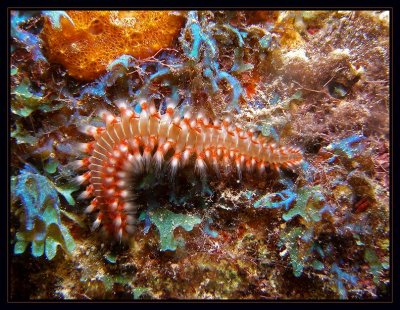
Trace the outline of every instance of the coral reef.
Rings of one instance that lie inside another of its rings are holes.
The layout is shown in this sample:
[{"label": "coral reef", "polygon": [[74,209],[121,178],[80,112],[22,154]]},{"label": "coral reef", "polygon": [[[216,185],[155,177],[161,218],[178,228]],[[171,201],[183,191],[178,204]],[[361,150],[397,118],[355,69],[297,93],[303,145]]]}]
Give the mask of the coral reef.
[{"label": "coral reef", "polygon": [[[383,11],[120,11],[13,11],[11,15],[10,100],[11,177],[10,218],[10,300],[55,299],[101,300],[168,299],[391,300],[390,254],[391,238],[389,183],[389,11]],[[83,192],[81,183],[89,183]]]}]

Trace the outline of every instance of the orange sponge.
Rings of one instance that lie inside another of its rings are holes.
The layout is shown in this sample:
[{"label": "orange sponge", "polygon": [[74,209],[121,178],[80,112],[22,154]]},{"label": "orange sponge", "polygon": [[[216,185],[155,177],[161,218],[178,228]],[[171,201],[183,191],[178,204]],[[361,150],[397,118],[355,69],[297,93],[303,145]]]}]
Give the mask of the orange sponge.
[{"label": "orange sponge", "polygon": [[54,28],[47,16],[41,36],[45,44],[46,54],[50,62],[63,64],[70,75],[81,80],[90,81],[100,76],[111,61],[124,54],[132,55],[137,58],[142,59],[153,55],[162,48],[170,47],[183,26],[184,16],[165,11],[66,11],[72,20],[73,24],[65,17],[61,17],[61,29]]}]

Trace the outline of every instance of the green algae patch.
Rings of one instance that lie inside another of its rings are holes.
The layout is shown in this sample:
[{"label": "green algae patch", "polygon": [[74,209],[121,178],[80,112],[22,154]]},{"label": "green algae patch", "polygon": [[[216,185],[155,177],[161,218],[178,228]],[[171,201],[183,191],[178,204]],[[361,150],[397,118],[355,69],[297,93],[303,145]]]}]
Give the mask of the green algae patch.
[{"label": "green algae patch", "polygon": [[113,253],[108,252],[110,253],[106,253],[104,256],[105,260],[110,263],[113,264],[115,264],[117,261],[117,255]]},{"label": "green algae patch", "polygon": [[62,224],[60,216],[60,202],[57,191],[53,183],[46,177],[39,174],[37,170],[27,164],[19,175],[14,177],[11,190],[13,196],[21,202],[21,228],[16,234],[16,242],[14,248],[14,254],[20,254],[24,253],[29,243],[32,243],[31,252],[34,257],[39,257],[44,254],[50,260],[54,258],[57,252],[58,245],[66,252],[70,254],[75,248],[75,243],[67,228]]},{"label": "green algae patch", "polygon": [[305,186],[299,190],[297,194],[296,205],[287,213],[283,214],[282,218],[286,221],[290,220],[299,214],[306,222],[317,222],[321,220],[321,216],[319,210],[321,206],[320,204],[324,201],[324,197],[320,191],[320,188],[316,186],[314,187]]},{"label": "green algae patch", "polygon": [[317,260],[314,260],[311,265],[315,270],[319,270],[320,271],[324,269],[324,265],[321,261]]},{"label": "green algae patch", "polygon": [[[289,253],[290,257],[291,264],[293,269],[293,273],[297,278],[302,274],[304,266],[303,263],[304,256],[302,254],[297,242],[300,239],[304,232],[302,228],[296,227],[286,234],[282,233],[281,238],[280,245],[285,245],[288,253]],[[285,256],[286,252],[287,251],[281,252],[281,256]]]},{"label": "green algae patch", "polygon": [[[160,251],[175,251],[179,243],[174,237],[174,231],[177,227],[181,227],[187,231],[191,231],[195,225],[199,224],[203,221],[200,218],[194,215],[177,214],[163,208],[160,208],[149,212],[150,221],[156,226],[159,232],[160,238]],[[139,220],[145,220],[145,213],[142,213],[139,218]]]},{"label": "green algae patch", "polygon": [[131,284],[131,279],[128,278],[121,275],[103,275],[100,279],[103,283],[105,290],[109,292],[113,292],[112,291],[114,284],[129,285]]},{"label": "green algae patch", "polygon": [[58,168],[59,164],[58,160],[50,157],[44,164],[44,167],[43,167],[46,172],[50,174],[54,174],[57,170],[57,166]]},{"label": "green algae patch", "polygon": [[38,138],[31,135],[22,125],[19,121],[16,121],[15,125],[15,129],[14,129],[10,132],[10,136],[15,139],[17,145],[18,144],[27,144],[33,146],[37,145],[38,139]]},{"label": "green algae patch", "polygon": [[75,201],[72,196],[71,194],[74,192],[79,190],[79,186],[78,186],[74,184],[70,183],[68,184],[61,185],[59,186],[55,186],[56,190],[65,198],[69,205],[73,206],[75,205]]},{"label": "green algae patch", "polygon": [[22,82],[11,91],[11,94],[15,95],[15,100],[11,100],[11,111],[16,114],[22,117],[26,117],[36,110],[40,110],[44,112],[49,112],[61,109],[64,105],[64,103],[52,104],[50,100],[46,99],[41,93],[36,93],[31,90],[31,84],[29,80],[25,78]]},{"label": "green algae patch", "polygon": [[369,264],[370,268],[370,272],[373,276],[373,282],[377,285],[378,285],[380,280],[380,276],[383,274],[383,270],[389,268],[389,264],[387,262],[381,263],[381,262],[376,253],[372,248],[366,248],[364,253],[364,257],[365,261]]},{"label": "green algae patch", "polygon": [[133,292],[133,299],[138,300],[136,299],[140,299],[140,298],[143,294],[148,292],[149,290],[148,288],[142,287],[137,287],[132,290]]}]

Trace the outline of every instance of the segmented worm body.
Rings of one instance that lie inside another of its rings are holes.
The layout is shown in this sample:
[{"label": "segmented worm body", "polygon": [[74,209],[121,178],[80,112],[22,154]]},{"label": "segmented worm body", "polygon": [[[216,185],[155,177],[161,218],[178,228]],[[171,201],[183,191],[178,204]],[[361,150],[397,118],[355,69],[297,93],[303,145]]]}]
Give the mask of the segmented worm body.
[{"label": "segmented worm body", "polygon": [[252,131],[245,131],[231,123],[230,119],[210,121],[200,112],[195,118],[187,111],[182,118],[176,111],[173,104],[168,105],[165,113],[161,115],[153,105],[143,101],[139,103],[142,111],[138,113],[128,107],[126,102],[120,101],[116,103],[121,115],[117,117],[107,111],[101,111],[100,115],[105,123],[105,127],[84,126],[81,131],[95,138],[93,142],[80,144],[78,148],[89,156],[72,163],[76,169],[87,169],[89,170],[75,179],[79,183],[90,183],[78,198],[85,199],[92,198],[90,205],[86,209],[86,213],[97,211],[97,217],[93,224],[93,230],[102,225],[102,229],[119,240],[124,239],[133,231],[137,206],[133,202],[132,181],[136,174],[151,169],[160,170],[166,164],[172,177],[176,174],[177,170],[189,164],[194,160],[194,171],[203,177],[209,168],[219,173],[220,166],[228,168],[233,165],[240,177],[243,170],[264,172],[267,167],[278,170],[280,167],[291,168],[302,162],[302,155],[299,149],[291,147],[278,147],[274,144],[269,143],[265,137],[258,136]]}]

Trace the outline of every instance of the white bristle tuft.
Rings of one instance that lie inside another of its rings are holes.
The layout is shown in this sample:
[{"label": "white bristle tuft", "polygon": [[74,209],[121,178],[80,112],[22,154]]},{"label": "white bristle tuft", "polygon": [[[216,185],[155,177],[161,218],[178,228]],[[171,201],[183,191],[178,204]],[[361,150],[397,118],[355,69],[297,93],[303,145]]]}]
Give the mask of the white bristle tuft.
[{"label": "white bristle tuft", "polygon": [[129,192],[127,190],[123,190],[120,192],[120,196],[125,199],[129,197]]},{"label": "white bristle tuft", "polygon": [[88,145],[90,144],[87,143],[77,143],[76,145],[76,149],[81,152],[86,153],[88,149]]},{"label": "white bristle tuft", "polygon": [[260,164],[259,168],[259,172],[260,174],[264,174],[266,169],[265,170],[265,166],[262,162],[262,164]]},{"label": "white bristle tuft", "polygon": [[147,105],[147,100],[144,98],[139,98],[138,101],[139,106],[143,109],[147,108],[148,104]]},{"label": "white bristle tuft", "polygon": [[106,124],[108,126],[116,120],[116,118],[113,114],[106,110],[100,110],[99,113],[99,115],[103,120]]},{"label": "white bristle tuft", "polygon": [[137,162],[142,163],[143,159],[142,155],[138,152],[136,152],[133,156],[133,157],[136,163]]},{"label": "white bristle tuft", "polygon": [[246,161],[246,165],[244,166],[246,166],[246,170],[247,172],[251,172],[252,170],[251,162],[250,161]]},{"label": "white bristle tuft", "polygon": [[113,167],[108,167],[107,166],[106,171],[108,174],[113,174],[115,172],[115,168]]},{"label": "white bristle tuft", "polygon": [[125,228],[126,232],[129,234],[133,234],[134,230],[135,232],[135,227],[130,225],[127,225]]},{"label": "white bristle tuft", "polygon": [[118,178],[123,179],[127,177],[127,172],[123,171],[119,171],[118,173],[117,171],[117,177],[120,177]]},{"label": "white bristle tuft", "polygon": [[160,171],[164,160],[164,156],[162,152],[163,151],[157,150],[153,157],[154,165],[156,169],[156,170]]},{"label": "white bristle tuft", "polygon": [[87,135],[94,136],[97,130],[97,127],[96,127],[89,125],[83,125],[78,128],[79,131]]},{"label": "white bristle tuft", "polygon": [[122,153],[126,153],[128,150],[128,146],[125,144],[121,144],[119,147],[120,152]]},{"label": "white bristle tuft", "polygon": [[174,99],[168,97],[167,99],[166,97],[166,105],[167,109],[166,113],[172,113],[177,105],[177,102],[173,100]]},{"label": "white bristle tuft", "polygon": [[109,111],[105,109],[100,109],[102,110],[99,110],[97,114],[98,114],[98,117],[102,118],[104,120],[110,112]]},{"label": "white bristle tuft", "polygon": [[101,224],[101,220],[98,216],[97,218],[94,222],[92,226],[92,230],[96,230],[100,225]]},{"label": "white bristle tuft", "polygon": [[132,211],[136,208],[135,207],[132,203],[125,202],[123,206],[123,208],[124,210],[130,212],[128,211]]},{"label": "white bristle tuft", "polygon": [[149,151],[145,150],[143,154],[143,164],[146,171],[148,171],[150,169],[151,163],[151,158],[152,160],[151,153]]},{"label": "white bristle tuft", "polygon": [[192,120],[191,120],[190,124],[189,124],[191,128],[195,128],[197,125],[197,123],[195,119],[194,119]]},{"label": "white bristle tuft", "polygon": [[124,180],[120,180],[116,182],[116,186],[120,188],[122,188],[126,187],[126,182]]},{"label": "white bristle tuft", "polygon": [[231,118],[230,117],[226,117],[225,119],[224,117],[223,123],[225,126],[229,126],[231,123]]},{"label": "white bristle tuft", "polygon": [[190,156],[190,152],[191,154],[190,150],[187,150],[187,149],[183,152],[182,159],[182,166],[184,166],[188,163]]},{"label": "white bristle tuft", "polygon": [[113,156],[116,158],[120,158],[121,156],[121,152],[118,150],[114,150],[113,152]]},{"label": "white bristle tuft", "polygon": [[126,99],[116,99],[114,103],[118,108],[119,109],[122,111],[127,109],[128,108]]},{"label": "white bristle tuft", "polygon": [[122,220],[120,215],[118,215],[114,220],[114,224],[117,228],[121,226]]},{"label": "white bristle tuft", "polygon": [[87,166],[87,165],[84,160],[77,160],[72,162],[68,165],[74,170],[78,170],[83,167]]},{"label": "white bristle tuft", "polygon": [[229,167],[230,163],[230,159],[229,156],[224,156],[223,158],[223,162],[225,167]]},{"label": "white bristle tuft", "polygon": [[118,200],[114,199],[116,200],[112,201],[113,202],[109,204],[110,206],[110,210],[113,211],[117,210],[118,204]]},{"label": "white bristle tuft", "polygon": [[195,172],[199,174],[201,176],[205,176],[206,170],[206,164],[204,160],[200,157],[199,156],[196,160],[195,165]]},{"label": "white bristle tuft", "polygon": [[92,196],[91,195],[92,193],[86,190],[84,191],[78,196],[78,200],[83,200],[88,198]]},{"label": "white bristle tuft", "polygon": [[149,112],[151,116],[152,114],[152,116],[157,114],[158,111],[157,110],[155,106],[153,105],[155,104],[151,104],[149,108]]},{"label": "white bristle tuft", "polygon": [[109,188],[111,189],[107,189],[105,192],[105,194],[109,197],[113,196],[115,193],[115,189],[113,188]]},{"label": "white bristle tuft", "polygon": [[135,160],[133,156],[134,155],[128,154],[127,158],[124,162],[122,168],[124,171],[121,171],[117,173],[117,176],[119,176],[118,173],[121,173],[125,171],[129,171],[131,170],[135,163]]},{"label": "white bristle tuft", "polygon": [[105,178],[104,179],[104,183],[108,185],[111,185],[114,181],[114,177],[107,177]]},{"label": "white bristle tuft", "polygon": [[239,180],[243,179],[242,178],[242,172],[240,162],[236,161],[236,167],[238,175]]},{"label": "white bristle tuft", "polygon": [[94,211],[95,207],[93,204],[90,204],[85,210],[84,212],[87,213],[92,213]]},{"label": "white bristle tuft", "polygon": [[171,146],[171,143],[170,142],[166,142],[163,146],[163,150],[164,154],[167,153]]},{"label": "white bristle tuft", "polygon": [[245,159],[246,159],[244,155],[241,155],[240,158],[240,164],[243,165],[245,161]]},{"label": "white bristle tuft", "polygon": [[123,233],[123,229],[121,227],[118,231],[118,232],[117,236],[120,241],[122,238]]},{"label": "white bristle tuft", "polygon": [[172,121],[175,125],[179,125],[181,120],[180,116],[176,116],[172,119],[174,120]]},{"label": "white bristle tuft", "polygon": [[128,119],[130,119],[134,114],[134,113],[131,109],[127,109],[122,112],[122,116]]},{"label": "white bristle tuft", "polygon": [[76,146],[76,148],[79,152],[86,153],[86,154],[91,152],[91,143],[77,143]]},{"label": "white bristle tuft", "polygon": [[116,117],[114,115],[110,114],[109,113],[105,119],[106,125],[108,126],[114,122],[115,120],[116,122]]},{"label": "white bristle tuft", "polygon": [[133,165],[135,168],[135,172],[142,173],[144,169],[144,161],[142,155],[138,152],[133,155]]},{"label": "white bristle tuft", "polygon": [[88,172],[84,174],[76,177],[74,178],[74,182],[78,184],[79,185],[80,185],[88,181],[90,178],[91,173],[89,172]]},{"label": "white bristle tuft", "polygon": [[172,177],[174,177],[176,174],[177,170],[179,166],[179,158],[175,156],[174,155],[170,161],[170,172]]},{"label": "white bristle tuft", "polygon": [[126,220],[126,222],[130,225],[134,224],[136,221],[134,217],[134,216],[131,215],[127,215]]},{"label": "white bristle tuft", "polygon": [[212,165],[214,170],[216,173],[219,179],[221,177],[219,169],[218,161],[216,157],[213,157]]}]

